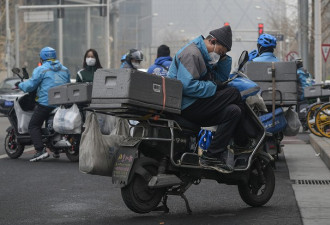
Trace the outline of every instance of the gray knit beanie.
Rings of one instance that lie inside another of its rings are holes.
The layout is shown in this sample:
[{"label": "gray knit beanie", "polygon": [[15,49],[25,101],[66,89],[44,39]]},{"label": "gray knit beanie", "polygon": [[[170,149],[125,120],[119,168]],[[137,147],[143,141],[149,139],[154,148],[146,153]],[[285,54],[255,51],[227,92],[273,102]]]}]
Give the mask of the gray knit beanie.
[{"label": "gray knit beanie", "polygon": [[227,48],[228,52],[229,51],[231,50],[232,42],[232,33],[231,28],[228,24],[228,26],[224,26],[218,29],[213,30],[208,34],[210,34],[217,39],[217,43],[218,42],[222,45]]}]

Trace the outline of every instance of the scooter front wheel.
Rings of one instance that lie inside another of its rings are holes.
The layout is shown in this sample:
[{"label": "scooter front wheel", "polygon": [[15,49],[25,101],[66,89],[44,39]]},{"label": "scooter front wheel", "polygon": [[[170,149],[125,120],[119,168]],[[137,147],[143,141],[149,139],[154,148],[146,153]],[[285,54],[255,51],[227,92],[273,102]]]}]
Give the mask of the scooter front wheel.
[{"label": "scooter front wheel", "polygon": [[[148,181],[143,177],[139,174],[135,173],[131,182],[126,186],[121,189],[122,197],[127,207],[134,212],[139,213],[147,213],[153,210],[157,207],[161,200],[164,194],[165,189],[161,188],[156,189],[152,189],[148,187]],[[157,173],[157,168],[152,165],[147,165],[142,168],[149,172],[151,176],[155,176]]]},{"label": "scooter front wheel", "polygon": [[23,153],[24,151],[24,145],[20,145],[17,141],[17,138],[13,130],[12,130],[8,132],[5,138],[5,142],[4,144],[5,150],[8,156],[13,159],[19,158]]},{"label": "scooter front wheel", "polygon": [[[239,194],[244,202],[251,206],[256,207],[261,206],[265,204],[269,201],[273,194],[275,187],[275,177],[273,169],[270,163],[264,165],[261,161],[259,165],[257,164],[260,162],[255,161],[251,167],[250,172],[249,179],[247,183],[243,183],[238,185]],[[261,172],[257,167],[260,165]]]}]

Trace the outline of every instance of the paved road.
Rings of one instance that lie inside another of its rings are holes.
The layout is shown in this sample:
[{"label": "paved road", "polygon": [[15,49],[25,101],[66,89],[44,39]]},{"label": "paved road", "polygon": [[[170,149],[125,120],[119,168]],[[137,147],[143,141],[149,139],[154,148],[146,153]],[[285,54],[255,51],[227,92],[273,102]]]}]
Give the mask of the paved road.
[{"label": "paved road", "polygon": [[[277,164],[276,177],[276,188],[272,199],[263,207],[253,208],[246,205],[239,196],[237,187],[218,184],[214,181],[205,180],[199,185],[191,187],[186,194],[193,212],[193,215],[187,215],[184,202],[180,197],[170,196],[168,202],[170,213],[166,214],[159,212],[154,212],[142,215],[131,212],[125,205],[121,198],[120,189],[114,187],[111,182],[111,178],[84,174],[79,172],[78,163],[72,163],[62,154],[59,160],[51,158],[37,163],[32,163],[28,161],[32,153],[24,153],[20,159],[14,160],[7,158],[0,159],[0,225],[15,224],[31,224],[35,225],[60,224],[70,225],[111,224],[125,225],[140,224],[146,225],[151,224],[241,224],[302,224],[302,223],[283,154]],[[3,140],[4,136],[0,136],[0,152],[3,153]],[[3,129],[4,118],[0,118],[1,129]]]}]

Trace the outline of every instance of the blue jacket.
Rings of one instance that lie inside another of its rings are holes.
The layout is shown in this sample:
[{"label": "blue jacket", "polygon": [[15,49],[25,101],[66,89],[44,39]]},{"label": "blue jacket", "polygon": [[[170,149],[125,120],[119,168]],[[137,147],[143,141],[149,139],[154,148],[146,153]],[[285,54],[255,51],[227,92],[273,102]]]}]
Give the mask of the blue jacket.
[{"label": "blue jacket", "polygon": [[231,57],[227,56],[221,60],[214,66],[208,63],[211,59],[209,55],[205,45],[203,36],[200,36],[193,40],[177,52],[174,59],[175,61],[171,65],[169,70],[168,75],[171,78],[177,79],[181,81],[183,85],[183,95],[181,108],[182,110],[194,103],[197,99],[210,97],[214,95],[217,87],[215,83],[209,80],[207,80],[209,75],[208,71],[212,71],[214,80],[224,81],[228,79],[231,68]]},{"label": "blue jacket", "polygon": [[48,90],[53,87],[65,84],[70,82],[70,74],[68,69],[61,64],[58,60],[52,61],[51,60],[43,62],[42,66],[35,68],[33,72],[32,77],[28,80],[19,84],[19,89],[25,92],[31,92],[37,89],[37,98],[38,98],[37,102],[42,105],[49,106],[48,101]]},{"label": "blue jacket", "polygon": [[252,59],[253,62],[277,62],[279,61],[276,57],[272,52],[265,52],[263,53],[259,56],[255,57],[257,58]]},{"label": "blue jacket", "polygon": [[298,82],[298,90],[299,100],[304,100],[304,91],[305,87],[312,86],[314,82],[312,77],[311,74],[306,71],[306,73],[303,68],[299,68],[298,70],[297,68]]},{"label": "blue jacket", "polygon": [[172,57],[168,56],[164,57],[160,57],[156,59],[154,64],[150,66],[147,72],[151,74],[153,74],[163,76],[167,76],[167,73],[172,62]]},{"label": "blue jacket", "polygon": [[132,66],[130,66],[126,61],[122,63],[120,67],[121,68],[132,68]]}]

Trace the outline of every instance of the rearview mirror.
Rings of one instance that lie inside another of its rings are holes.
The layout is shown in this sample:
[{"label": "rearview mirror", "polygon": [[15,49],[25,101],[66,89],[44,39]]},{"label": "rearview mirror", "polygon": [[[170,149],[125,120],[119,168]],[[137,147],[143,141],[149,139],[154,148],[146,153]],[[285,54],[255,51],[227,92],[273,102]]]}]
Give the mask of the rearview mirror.
[{"label": "rearview mirror", "polygon": [[14,68],[13,67],[12,72],[17,75],[18,74],[20,73],[20,69],[18,68]]},{"label": "rearview mirror", "polygon": [[248,60],[249,59],[248,54],[249,53],[245,50],[244,50],[241,55],[238,62],[239,68],[238,66],[238,71],[241,70],[244,65]]},{"label": "rearview mirror", "polygon": [[25,67],[22,68],[23,75],[23,79],[29,79],[29,75]]}]

